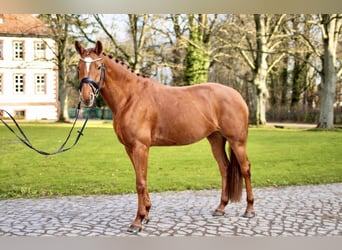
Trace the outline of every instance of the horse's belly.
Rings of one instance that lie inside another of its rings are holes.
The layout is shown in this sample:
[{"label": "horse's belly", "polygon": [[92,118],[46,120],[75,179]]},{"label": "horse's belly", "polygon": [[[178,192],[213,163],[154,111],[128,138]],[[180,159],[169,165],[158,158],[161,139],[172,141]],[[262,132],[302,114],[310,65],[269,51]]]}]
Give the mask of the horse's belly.
[{"label": "horse's belly", "polygon": [[190,137],[178,138],[169,138],[162,137],[158,138],[155,138],[152,142],[151,146],[178,146],[191,144],[196,142],[204,138],[205,137],[201,137],[193,138],[195,137],[189,138]]},{"label": "horse's belly", "polygon": [[157,146],[185,145],[191,144],[196,142],[206,137],[215,131],[219,129],[218,127],[213,125],[213,124],[197,122],[198,123],[192,124],[190,123],[186,125],[185,124],[179,125],[169,126],[162,128],[158,128],[152,136],[152,145]]}]

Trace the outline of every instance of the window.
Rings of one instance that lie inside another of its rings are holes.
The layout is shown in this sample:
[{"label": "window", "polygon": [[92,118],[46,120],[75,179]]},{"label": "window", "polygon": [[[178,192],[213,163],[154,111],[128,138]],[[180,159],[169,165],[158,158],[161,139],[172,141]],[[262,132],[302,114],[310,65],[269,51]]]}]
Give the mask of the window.
[{"label": "window", "polygon": [[35,93],[38,94],[44,94],[46,93],[46,89],[45,78],[46,78],[44,74],[36,74],[35,77]]},{"label": "window", "polygon": [[26,114],[25,110],[15,110],[14,113],[14,118],[17,119],[25,119],[25,112]]},{"label": "window", "polygon": [[41,59],[45,58],[45,46],[44,42],[35,42],[35,59]]},{"label": "window", "polygon": [[14,60],[23,60],[24,50],[24,43],[21,41],[17,41],[13,43],[13,54]]},{"label": "window", "polygon": [[24,74],[15,74],[14,77],[14,92],[18,94],[20,93],[24,93]]},{"label": "window", "polygon": [[3,41],[0,41],[0,60],[3,60]]}]

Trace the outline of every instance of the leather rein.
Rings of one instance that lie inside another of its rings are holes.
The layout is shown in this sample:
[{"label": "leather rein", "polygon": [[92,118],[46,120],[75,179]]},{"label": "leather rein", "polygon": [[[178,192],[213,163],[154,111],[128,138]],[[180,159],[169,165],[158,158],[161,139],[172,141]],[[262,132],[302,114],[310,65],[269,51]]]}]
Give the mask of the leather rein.
[{"label": "leather rein", "polygon": [[[77,131],[78,134],[74,142],[71,146],[67,147],[65,146],[69,140],[76,123],[78,119],[81,106],[81,102],[79,102],[76,110],[75,119],[71,128],[65,140],[57,151],[51,152],[47,152],[36,148],[32,144],[26,135],[13,116],[8,112],[6,110],[0,109],[1,113],[6,113],[14,123],[19,133],[17,132],[0,116],[0,121],[19,139],[22,143],[36,152],[43,155],[55,155],[69,150],[75,146],[78,142],[83,133],[89,117],[86,118],[81,128],[81,130]],[[101,72],[100,75],[100,79],[98,83],[97,83],[91,78],[86,77],[81,80],[79,86],[79,91],[81,91],[83,84],[90,84],[94,93],[95,97],[97,97],[102,84],[105,78],[105,67],[103,62],[100,67]],[[87,62],[85,63],[89,63],[100,60],[103,58],[98,58],[94,60],[90,61],[85,61],[82,57],[80,60]]]}]

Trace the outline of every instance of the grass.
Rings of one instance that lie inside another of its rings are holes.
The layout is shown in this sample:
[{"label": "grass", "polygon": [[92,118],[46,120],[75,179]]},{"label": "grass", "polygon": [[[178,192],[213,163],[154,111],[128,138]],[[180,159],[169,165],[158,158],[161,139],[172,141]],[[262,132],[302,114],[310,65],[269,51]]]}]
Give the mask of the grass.
[{"label": "grass", "polygon": [[[135,177],[134,170],[123,147],[117,140],[110,123],[89,123],[84,132],[85,136],[81,138],[79,143],[73,150],[54,156],[43,156],[36,153],[19,142],[4,126],[0,126],[0,199],[64,195],[118,194],[135,192]],[[269,186],[314,184],[342,182],[342,131],[314,131],[295,129],[250,128],[249,133],[248,149],[249,157],[252,163],[252,178],[253,186]],[[148,177],[150,191],[184,190],[189,189],[215,189],[220,188],[220,176],[207,141],[203,140],[193,145],[178,147],[152,147],[150,151]],[[71,124],[25,123],[22,125],[33,145],[46,151],[55,151],[64,140]]]}]

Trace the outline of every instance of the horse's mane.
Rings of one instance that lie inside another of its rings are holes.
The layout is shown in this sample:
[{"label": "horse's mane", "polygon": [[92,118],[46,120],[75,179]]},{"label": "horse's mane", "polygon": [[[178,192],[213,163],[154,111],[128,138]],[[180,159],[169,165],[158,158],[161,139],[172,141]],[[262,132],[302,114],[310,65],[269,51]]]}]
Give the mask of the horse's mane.
[{"label": "horse's mane", "polygon": [[113,55],[105,53],[106,52],[102,52],[103,55],[108,57],[108,58],[112,60],[116,63],[121,65],[125,67],[132,73],[139,77],[139,76],[145,78],[149,78],[148,76],[140,73],[135,72],[129,65],[122,60],[119,59],[114,57]]}]

